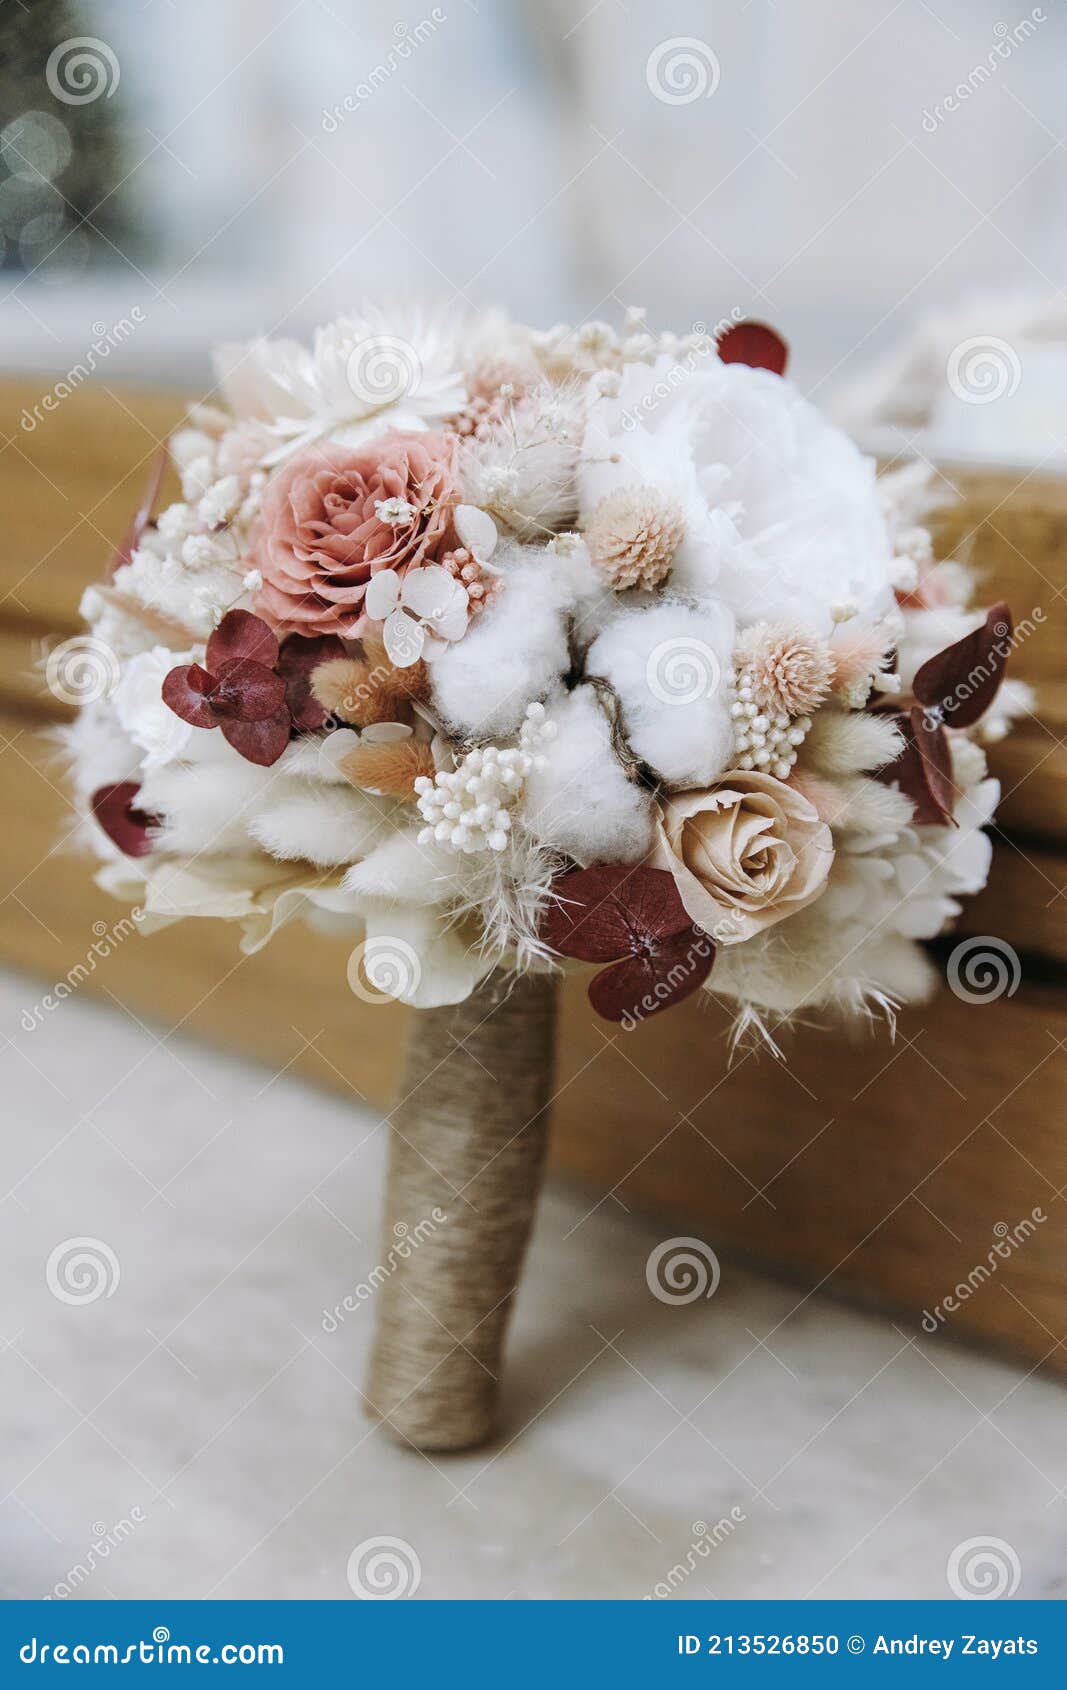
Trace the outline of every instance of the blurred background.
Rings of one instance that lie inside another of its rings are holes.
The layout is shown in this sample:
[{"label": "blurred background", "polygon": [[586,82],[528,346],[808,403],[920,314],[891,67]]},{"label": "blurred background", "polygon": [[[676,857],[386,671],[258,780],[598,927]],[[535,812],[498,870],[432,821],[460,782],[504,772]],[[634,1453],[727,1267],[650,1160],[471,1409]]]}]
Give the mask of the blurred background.
[{"label": "blurred background", "polygon": [[395,0],[65,0],[8,1],[0,13],[4,68],[0,75],[0,364],[10,369],[64,369],[113,324],[140,312],[106,355],[111,373],[203,383],[212,339],[255,331],[301,333],[370,292],[500,304],[534,322],[609,316],[636,302],[664,325],[718,320],[733,308],[773,320],[790,338],[801,384],[824,391],[902,334],[921,311],[981,290],[1025,291],[1061,301],[1067,270],[1067,151],[1060,136],[1067,16],[1061,0],[1004,9],[1003,0],[743,0],[639,4],[627,0],[416,0],[400,14]]}]

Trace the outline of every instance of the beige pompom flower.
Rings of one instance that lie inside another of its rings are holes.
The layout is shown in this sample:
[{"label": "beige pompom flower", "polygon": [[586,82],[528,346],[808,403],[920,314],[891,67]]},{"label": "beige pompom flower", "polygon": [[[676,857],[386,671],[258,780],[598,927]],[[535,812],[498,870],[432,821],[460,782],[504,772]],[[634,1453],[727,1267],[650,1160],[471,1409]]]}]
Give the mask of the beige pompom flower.
[{"label": "beige pompom flower", "polygon": [[585,536],[591,561],[605,580],[616,592],[634,588],[650,590],[659,585],[668,573],[685,530],[684,515],[676,503],[653,487],[640,486],[610,493],[598,504],[591,517]]},{"label": "beige pompom flower", "polygon": [[738,697],[752,701],[764,712],[795,717],[809,715],[828,696],[834,676],[834,662],[827,642],[816,634],[787,622],[773,624],[760,622],[745,630],[738,638],[734,651]]}]

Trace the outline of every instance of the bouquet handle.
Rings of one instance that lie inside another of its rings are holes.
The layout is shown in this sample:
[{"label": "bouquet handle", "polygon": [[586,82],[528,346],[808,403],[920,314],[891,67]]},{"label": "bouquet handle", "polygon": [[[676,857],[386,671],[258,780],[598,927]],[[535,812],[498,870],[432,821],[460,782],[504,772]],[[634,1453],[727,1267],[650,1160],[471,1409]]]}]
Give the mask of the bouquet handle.
[{"label": "bouquet handle", "polygon": [[553,1068],[558,976],[532,973],[509,980],[493,974],[460,1005],[420,1012],[412,1021],[399,1103],[393,1111],[385,1207],[385,1247],[394,1266],[378,1292],[376,1330],[366,1394],[370,1410],[396,1439],[423,1450],[457,1450],[483,1443],[496,1429],[504,1341],[539,1193],[545,1159]]}]

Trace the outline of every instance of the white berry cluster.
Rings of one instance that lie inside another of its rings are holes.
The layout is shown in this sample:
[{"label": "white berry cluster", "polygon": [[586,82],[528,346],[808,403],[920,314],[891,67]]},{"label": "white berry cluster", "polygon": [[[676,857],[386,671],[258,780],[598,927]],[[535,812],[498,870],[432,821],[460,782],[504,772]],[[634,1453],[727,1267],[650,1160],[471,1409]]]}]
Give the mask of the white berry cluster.
[{"label": "white berry cluster", "polygon": [[797,759],[798,751],[812,725],[810,716],[792,718],[783,712],[772,714],[762,711],[753,699],[751,686],[742,681],[737,687],[730,711],[734,726],[735,764],[740,769],[765,771],[780,780],[787,780]]},{"label": "white berry cluster", "polygon": [[439,771],[433,779],[423,776],[415,780],[418,808],[427,825],[418,836],[419,843],[436,842],[458,852],[471,854],[488,850],[499,852],[507,849],[511,828],[511,810],[521,796],[529,773],[545,766],[546,758],[534,748],[555,736],[555,724],[545,720],[545,705],[533,702],[527,708],[517,747],[502,748],[494,745],[476,748],[465,755],[453,771]]}]

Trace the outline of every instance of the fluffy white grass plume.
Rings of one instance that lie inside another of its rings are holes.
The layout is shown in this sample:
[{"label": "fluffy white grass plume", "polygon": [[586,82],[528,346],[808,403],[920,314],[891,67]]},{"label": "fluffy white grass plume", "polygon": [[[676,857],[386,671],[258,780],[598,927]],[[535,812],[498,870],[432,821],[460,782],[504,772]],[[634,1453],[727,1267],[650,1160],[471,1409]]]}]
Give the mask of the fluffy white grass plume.
[{"label": "fluffy white grass plume", "polygon": [[818,713],[801,749],[800,766],[828,776],[845,776],[877,770],[893,762],[903,746],[901,733],[892,718],[864,712],[852,712],[828,708]]}]

